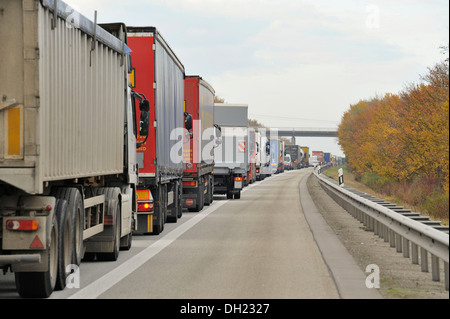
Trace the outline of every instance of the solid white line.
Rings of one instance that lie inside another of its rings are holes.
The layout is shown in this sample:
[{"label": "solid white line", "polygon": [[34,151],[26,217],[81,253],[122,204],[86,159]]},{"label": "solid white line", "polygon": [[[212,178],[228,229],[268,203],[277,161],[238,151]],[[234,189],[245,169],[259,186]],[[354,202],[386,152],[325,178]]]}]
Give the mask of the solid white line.
[{"label": "solid white line", "polygon": [[[167,247],[179,237],[207,216],[229,201],[229,200],[216,201],[209,207],[203,211],[199,212],[196,216],[173,230],[158,240],[138,254],[132,257],[108,273],[88,285],[72,295],[67,299],[92,299],[96,298],[122,280]],[[242,190],[241,193],[246,192],[247,190],[259,185],[268,179],[263,180],[263,181],[250,185]]]},{"label": "solid white line", "polygon": [[148,247],[138,254],[132,257],[113,270],[98,279],[69,297],[68,299],[92,299],[96,298],[119,282],[137,269],[169,245],[179,237],[207,216],[229,201],[224,199],[224,201],[216,202],[205,210],[200,212],[188,221],[176,228]]}]

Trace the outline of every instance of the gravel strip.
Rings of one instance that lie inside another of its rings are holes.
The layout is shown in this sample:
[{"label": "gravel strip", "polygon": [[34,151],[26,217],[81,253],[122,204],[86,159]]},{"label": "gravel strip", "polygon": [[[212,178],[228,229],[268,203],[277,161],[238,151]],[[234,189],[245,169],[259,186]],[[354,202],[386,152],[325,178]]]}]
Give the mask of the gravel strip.
[{"label": "gravel strip", "polygon": [[[441,261],[441,282],[433,282],[431,278],[431,269],[429,273],[422,273],[419,265],[412,264],[410,258],[405,258],[381,238],[375,235],[371,231],[367,231],[363,224],[356,220],[330,197],[327,194],[320,185],[317,178],[312,174],[308,178],[307,184],[310,194],[319,210],[327,222],[364,272],[367,266],[371,264],[378,265],[380,272],[380,286],[379,290],[384,298],[393,299],[449,299],[449,292],[445,290],[444,279],[443,266]],[[431,260],[429,264],[431,267]]]}]

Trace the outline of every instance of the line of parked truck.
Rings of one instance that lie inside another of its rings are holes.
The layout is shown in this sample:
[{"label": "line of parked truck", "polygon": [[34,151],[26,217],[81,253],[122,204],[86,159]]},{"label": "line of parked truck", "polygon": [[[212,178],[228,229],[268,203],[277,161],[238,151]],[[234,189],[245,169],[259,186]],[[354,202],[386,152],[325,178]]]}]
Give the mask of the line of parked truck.
[{"label": "line of parked truck", "polygon": [[166,222],[177,222],[184,210],[199,211],[212,202],[214,194],[224,194],[229,199],[240,199],[242,187],[284,170],[286,158],[297,168],[309,166],[309,148],[286,144],[277,136],[276,130],[248,128],[247,104],[214,103],[215,89],[199,75],[185,75],[184,66],[156,27],[132,27],[121,23],[99,24],[86,18],[60,0],[2,0],[0,9],[0,106],[0,270],[14,272],[17,291],[23,297],[47,297],[55,290],[64,289],[71,272],[84,260],[117,260],[120,249],[131,249],[133,234],[160,234]]},{"label": "line of parked truck", "polygon": [[334,155],[328,152],[318,151],[312,151],[310,160],[311,166],[323,165],[340,166],[345,164],[345,158],[340,156]]}]

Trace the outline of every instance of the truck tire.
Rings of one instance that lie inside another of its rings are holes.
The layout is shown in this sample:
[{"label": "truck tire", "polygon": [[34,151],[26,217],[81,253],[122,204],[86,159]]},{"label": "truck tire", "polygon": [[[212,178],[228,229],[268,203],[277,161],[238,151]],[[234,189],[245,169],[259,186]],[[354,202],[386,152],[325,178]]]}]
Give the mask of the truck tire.
[{"label": "truck tire", "polygon": [[181,178],[178,182],[177,186],[178,188],[178,205],[179,209],[178,212],[178,216],[176,217],[181,218],[182,216],[182,209],[183,211],[182,202],[182,181]]},{"label": "truck tire", "polygon": [[80,192],[77,188],[71,187],[66,188],[62,187],[52,191],[52,195],[57,198],[66,200],[68,205],[68,213],[70,217],[71,228],[72,238],[72,264],[80,265],[83,256],[84,250],[83,236],[84,224],[84,204],[82,196]]},{"label": "truck tire", "polygon": [[156,189],[152,195],[156,204],[154,206],[154,214],[156,215],[158,223],[155,225],[153,225],[153,230],[152,234],[157,235],[159,235],[164,229],[165,214],[164,209],[164,202],[163,185],[159,185]]},{"label": "truck tire", "polygon": [[109,200],[107,205],[108,207],[108,215],[113,217],[114,222],[112,226],[107,227],[112,227],[113,233],[113,252],[100,252],[96,253],[97,260],[102,261],[115,261],[118,259],[120,248],[121,222],[120,224],[120,205],[119,200],[114,198]]},{"label": "truck tire", "polygon": [[116,261],[118,258],[120,249],[121,229],[121,207],[119,199],[120,189],[116,187],[104,187],[95,189],[95,195],[105,195],[105,201],[106,207],[105,212],[105,216],[112,216],[113,225],[109,226],[105,226],[105,228],[111,227],[112,233],[112,240],[113,248],[111,252],[97,252],[96,254],[97,260],[102,261]]},{"label": "truck tire", "polygon": [[49,297],[55,288],[57,279],[58,269],[58,259],[59,245],[58,241],[59,235],[58,222],[55,214],[53,214],[51,230],[47,251],[48,258],[46,261],[48,264],[48,270],[44,272],[15,272],[15,278],[16,288],[19,294],[23,298],[45,298]]},{"label": "truck tire", "polygon": [[213,180],[212,175],[208,175],[207,178],[208,181],[207,192],[205,195],[204,205],[208,206],[212,203],[213,199]]},{"label": "truck tire", "polygon": [[122,238],[121,239],[120,246],[120,250],[122,250],[127,251],[131,249],[132,245],[132,232],[126,236]]},{"label": "truck tire", "polygon": [[234,194],[234,199],[240,199],[241,195],[241,191],[239,191],[239,192]]},{"label": "truck tire", "polygon": [[173,191],[174,195],[173,202],[170,206],[171,214],[172,215],[167,217],[167,221],[171,223],[176,223],[178,219],[180,214],[179,211],[182,209],[180,203],[179,183],[179,181],[177,180],[173,182]]},{"label": "truck tire", "polygon": [[72,263],[72,228],[70,222],[70,216],[68,210],[68,206],[66,201],[62,199],[57,199],[56,202],[56,211],[55,211],[58,224],[59,232],[59,240],[58,267],[58,271],[56,284],[55,289],[58,290],[63,290],[66,285],[66,280],[69,273],[67,270],[69,265]]}]

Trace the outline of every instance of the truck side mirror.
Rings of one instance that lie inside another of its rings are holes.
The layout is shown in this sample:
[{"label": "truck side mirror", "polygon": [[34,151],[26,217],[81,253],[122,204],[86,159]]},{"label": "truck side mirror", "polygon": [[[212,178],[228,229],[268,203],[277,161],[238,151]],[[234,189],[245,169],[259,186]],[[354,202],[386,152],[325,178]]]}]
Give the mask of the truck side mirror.
[{"label": "truck side mirror", "polygon": [[148,100],[147,99],[143,99],[143,100],[139,102],[139,108],[141,112],[149,112],[150,108],[150,105]]},{"label": "truck side mirror", "polygon": [[189,113],[185,112],[184,113],[185,123],[185,127],[189,132],[192,128],[192,117]]},{"label": "truck side mirror", "polygon": [[214,125],[215,129],[216,137],[220,138],[221,136],[221,127],[219,125],[215,124]]},{"label": "truck side mirror", "polygon": [[141,112],[140,117],[140,136],[148,136],[149,132],[149,112]]},{"label": "truck side mirror", "polygon": [[215,131],[216,140],[215,138],[215,144],[213,148],[217,148],[220,144],[221,146],[221,127],[219,125],[215,124],[214,123]]},{"label": "truck side mirror", "polygon": [[140,117],[140,135],[143,136],[148,136],[149,132],[149,108],[150,110],[149,101],[145,99],[139,102],[139,108],[141,112]]},{"label": "truck side mirror", "polygon": [[270,142],[267,142],[266,145],[266,154],[269,155],[270,155]]}]

